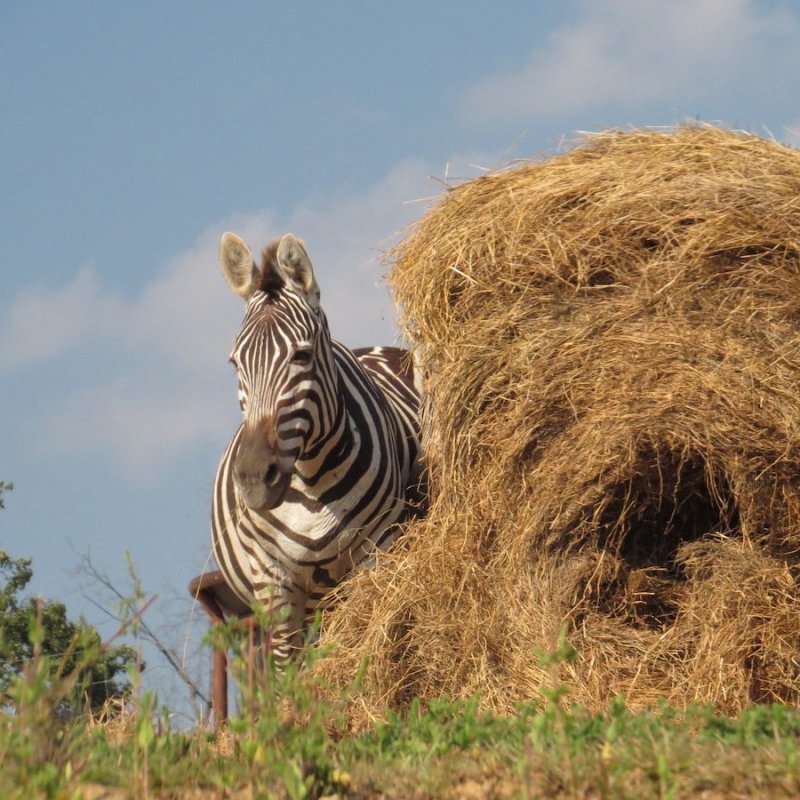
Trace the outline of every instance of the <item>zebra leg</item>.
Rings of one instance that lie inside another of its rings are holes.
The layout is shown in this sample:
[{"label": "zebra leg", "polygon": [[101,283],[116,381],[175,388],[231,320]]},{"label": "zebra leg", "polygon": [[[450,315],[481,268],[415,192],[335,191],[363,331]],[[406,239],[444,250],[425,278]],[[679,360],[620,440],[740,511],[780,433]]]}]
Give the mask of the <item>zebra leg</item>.
[{"label": "zebra leg", "polygon": [[293,592],[285,587],[267,587],[256,592],[256,601],[260,609],[258,613],[261,631],[261,649],[264,654],[271,654],[275,662],[279,667],[295,656],[301,648],[303,642],[305,597],[298,592]]}]

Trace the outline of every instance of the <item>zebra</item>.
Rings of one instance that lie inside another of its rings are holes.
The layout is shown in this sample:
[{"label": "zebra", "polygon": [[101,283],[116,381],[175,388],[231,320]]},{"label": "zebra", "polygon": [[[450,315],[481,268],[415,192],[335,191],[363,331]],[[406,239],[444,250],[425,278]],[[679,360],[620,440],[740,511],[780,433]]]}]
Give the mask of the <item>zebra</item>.
[{"label": "zebra", "polygon": [[230,288],[246,301],[246,314],[230,354],[237,373],[243,421],[222,456],[214,481],[211,525],[214,556],[227,583],[247,606],[264,606],[271,621],[268,633],[271,651],[279,664],[296,653],[311,616],[330,599],[330,593],[355,566],[368,564],[395,539],[402,522],[421,511],[424,494],[418,429],[419,389],[409,352],[396,347],[375,347],[352,351],[331,338],[312,265],[302,241],[287,233],[265,247],[258,267],[246,242],[229,231],[220,240],[220,259],[223,275]]}]

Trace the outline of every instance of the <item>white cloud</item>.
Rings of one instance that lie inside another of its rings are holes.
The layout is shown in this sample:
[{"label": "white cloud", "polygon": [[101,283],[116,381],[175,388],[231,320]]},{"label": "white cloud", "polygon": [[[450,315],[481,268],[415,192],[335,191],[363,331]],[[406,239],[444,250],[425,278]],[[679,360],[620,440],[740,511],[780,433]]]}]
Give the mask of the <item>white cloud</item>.
[{"label": "white cloud", "polygon": [[760,86],[761,91],[775,91],[779,82],[796,73],[797,55],[794,45],[800,28],[798,20],[787,12],[766,10],[750,0],[616,0],[600,3],[583,0],[577,21],[552,33],[545,47],[534,52],[518,72],[488,78],[473,86],[465,96],[461,112],[465,120],[478,124],[506,121],[517,123],[617,108],[639,108],[646,103],[667,107],[713,98],[722,88],[740,85]]},{"label": "white cloud", "polygon": [[[169,261],[155,281],[146,287],[141,296],[134,304],[131,315],[132,324],[125,337],[129,345],[162,357],[172,366],[202,374],[204,370],[224,362],[228,355],[233,334],[242,314],[242,301],[230,292],[223,280],[218,267],[218,242],[224,226],[218,225],[204,232],[193,246]],[[238,226],[250,235],[264,237],[271,222],[270,215],[266,213],[231,220],[231,224]]]},{"label": "white cloud", "polygon": [[66,352],[88,337],[99,335],[102,330],[115,326],[125,314],[125,305],[114,296],[104,293],[94,272],[82,267],[68,285],[49,291],[40,286],[33,287],[20,293],[15,300],[6,319],[0,327],[0,375],[24,364],[54,357]]},{"label": "white cloud", "polygon": [[[143,375],[117,377],[101,385],[76,389],[44,416],[35,446],[38,453],[48,458],[87,454],[104,458],[121,467],[125,475],[139,479],[157,478],[163,468],[175,463],[181,455],[189,453],[199,444],[212,440],[219,440],[235,429],[236,414],[224,414],[225,385],[195,378],[189,381],[177,380],[147,372]],[[231,375],[231,380],[230,391],[235,389]]]},{"label": "white cloud", "polygon": [[409,160],[396,165],[384,178],[361,195],[335,198],[327,208],[301,206],[295,209],[287,221],[286,228],[305,240],[322,294],[322,302],[334,337],[353,347],[371,344],[390,344],[396,337],[392,305],[388,288],[384,281],[385,267],[381,259],[384,253],[399,237],[404,227],[422,214],[426,205],[413,202],[431,193],[430,171],[421,161]]},{"label": "white cloud", "polygon": [[235,230],[257,251],[271,238],[289,230],[305,239],[316,270],[333,335],[351,345],[391,342],[394,337],[393,311],[387,289],[379,286],[384,271],[379,256],[393,235],[422,213],[424,207],[406,202],[439,191],[428,178],[430,170],[420,161],[402,162],[364,193],[336,197],[325,203],[299,206],[286,216],[270,210],[227,218],[203,233],[190,248],[168,261],[156,279],[137,298],[120,298],[100,284],[94,272],[82,268],[67,286],[49,291],[37,288],[22,292],[12,302],[5,321],[0,324],[0,375],[28,363],[59,357],[66,364],[73,364],[71,384],[51,387],[41,394],[54,400],[31,428],[39,439],[32,443],[40,457],[96,457],[135,477],[156,477],[166,468],[175,464],[197,444],[218,442],[234,429],[238,416],[235,377],[226,359],[243,314],[243,302],[228,289],[217,266],[218,239],[225,229]]}]

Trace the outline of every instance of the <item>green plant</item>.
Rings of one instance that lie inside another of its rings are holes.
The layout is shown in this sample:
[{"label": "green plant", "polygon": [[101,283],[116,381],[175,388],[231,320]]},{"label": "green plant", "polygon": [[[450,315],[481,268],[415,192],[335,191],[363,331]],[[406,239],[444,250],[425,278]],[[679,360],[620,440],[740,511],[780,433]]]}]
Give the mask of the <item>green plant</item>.
[{"label": "green plant", "polygon": [[5,481],[0,481],[0,508],[4,508],[4,491],[8,491],[13,489],[13,484],[9,482]]},{"label": "green plant", "polygon": [[76,653],[81,653],[81,663],[90,663],[96,659],[96,643],[79,631],[65,653],[59,658],[45,654],[43,648],[47,633],[41,612],[32,619],[28,636],[33,653],[22,665],[18,672],[12,672],[6,682],[4,696],[5,713],[0,716],[0,760],[3,764],[1,796],[10,797],[19,790],[23,794],[40,789],[48,796],[65,780],[69,781],[84,758],[81,736],[80,713],[73,704],[86,673],[80,668],[68,668]]},{"label": "green plant", "polygon": [[327,696],[313,672],[313,664],[325,655],[325,649],[312,644],[319,624],[318,618],[307,634],[305,645],[296,660],[278,664],[269,650],[254,633],[258,630],[267,630],[272,622],[265,609],[257,609],[254,625],[244,637],[236,625],[218,626],[212,634],[218,647],[221,641],[235,652],[231,668],[238,686],[240,698],[239,712],[229,721],[229,731],[233,738],[234,750],[241,759],[246,771],[248,790],[253,796],[268,795],[279,786],[282,794],[294,800],[332,792],[341,785],[342,775],[334,755],[334,738],[347,698],[343,696],[334,700]]},{"label": "green plant", "polygon": [[135,662],[135,652],[128,646],[102,646],[100,635],[94,627],[81,620],[76,622],[69,619],[64,604],[56,601],[19,597],[32,578],[31,559],[14,559],[0,549],[0,698],[8,704],[10,687],[36,655],[38,669],[58,671],[60,675],[75,674],[73,691],[61,698],[58,713],[79,711],[86,703],[93,710],[99,709],[111,698],[123,695],[129,686],[126,676],[128,666]]}]

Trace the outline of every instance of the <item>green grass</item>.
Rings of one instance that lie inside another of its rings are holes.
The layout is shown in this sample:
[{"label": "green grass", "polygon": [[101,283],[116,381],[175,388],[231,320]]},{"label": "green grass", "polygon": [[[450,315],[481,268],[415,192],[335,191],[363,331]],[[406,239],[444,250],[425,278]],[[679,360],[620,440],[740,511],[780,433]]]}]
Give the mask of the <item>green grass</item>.
[{"label": "green grass", "polygon": [[[234,659],[234,670],[242,689],[241,710],[222,733],[172,730],[154,695],[136,688],[136,694],[103,724],[86,714],[64,717],[63,700],[74,692],[78,674],[61,675],[57,664],[35,658],[11,686],[0,712],[0,797],[5,800],[163,798],[206,800],[213,798],[451,798],[461,800],[488,798],[675,798],[800,797],[800,713],[783,705],[753,706],[734,720],[699,705],[680,712],[664,704],[646,711],[630,712],[621,697],[601,714],[573,706],[561,688],[544,692],[542,701],[521,706],[515,715],[503,719],[482,711],[477,697],[465,703],[441,698],[425,705],[415,700],[404,714],[389,713],[385,721],[360,734],[347,731],[344,712],[350,697],[327,698],[308,668],[321,652],[310,647],[302,670],[291,666],[280,674],[270,665],[257,677],[249,673],[246,659]],[[566,650],[555,659],[571,657]],[[351,694],[359,690],[356,677]]]},{"label": "green grass", "polygon": [[102,725],[84,718],[58,722],[47,712],[55,707],[60,687],[38,683],[34,673],[27,676],[15,710],[0,717],[0,798],[39,798],[309,798],[332,797],[452,798],[549,797],[562,798],[800,797],[800,713],[781,705],[752,707],[736,719],[716,715],[711,709],[697,706],[681,714],[665,705],[645,712],[631,713],[621,698],[600,715],[554,701],[524,705],[513,717],[501,718],[480,711],[477,699],[465,703],[441,699],[424,706],[416,701],[405,714],[390,714],[385,722],[364,733],[350,735],[341,728],[343,703],[320,700],[318,688],[292,669],[284,676],[270,675],[273,690],[258,689],[244,701],[248,711],[234,718],[224,733],[171,731],[158,713],[153,695],[145,695],[137,709]]}]

